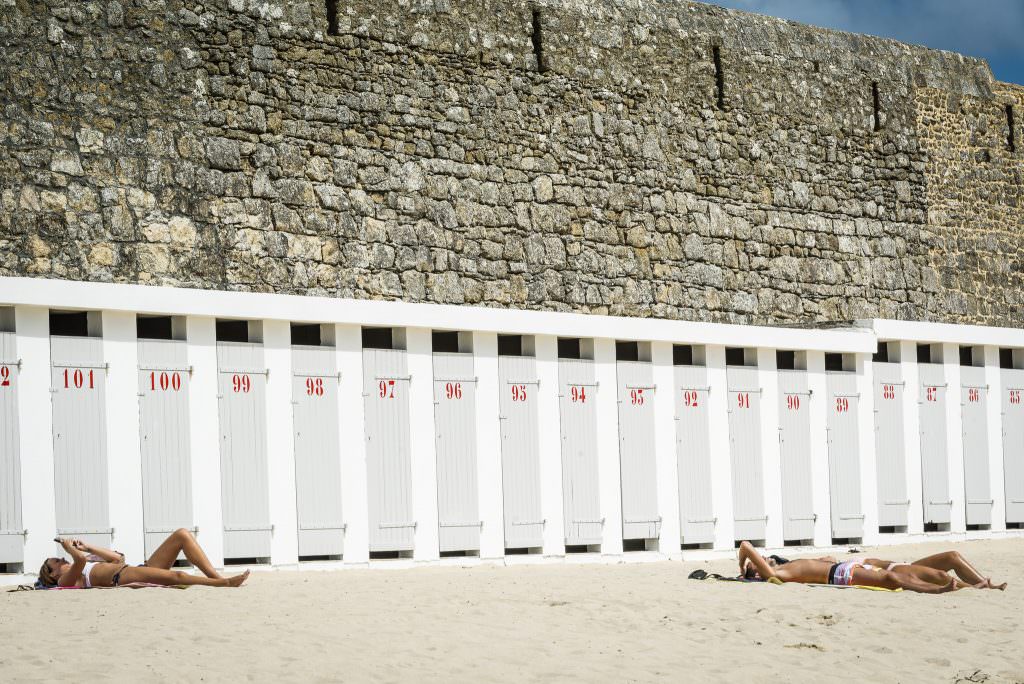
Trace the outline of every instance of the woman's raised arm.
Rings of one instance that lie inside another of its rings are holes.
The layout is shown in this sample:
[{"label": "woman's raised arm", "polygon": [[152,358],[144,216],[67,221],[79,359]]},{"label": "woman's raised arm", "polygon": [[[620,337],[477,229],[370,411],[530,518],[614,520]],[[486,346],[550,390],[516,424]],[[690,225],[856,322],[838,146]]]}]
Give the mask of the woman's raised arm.
[{"label": "woman's raised arm", "polygon": [[80,578],[86,563],[86,553],[74,544],[74,540],[59,538],[59,542],[72,559],[72,564],[70,568],[62,573],[58,582],[58,586],[65,587],[75,586]]},{"label": "woman's raised arm", "polygon": [[741,569],[741,573],[745,573],[747,562],[752,563],[757,570],[758,574],[762,579],[767,580],[775,576],[775,572],[764,559],[748,541],[743,541],[740,546],[739,551],[739,561]]},{"label": "woman's raised arm", "polygon": [[80,543],[78,547],[86,553],[94,555],[106,562],[121,563],[125,562],[125,557],[123,553],[101,547]]}]

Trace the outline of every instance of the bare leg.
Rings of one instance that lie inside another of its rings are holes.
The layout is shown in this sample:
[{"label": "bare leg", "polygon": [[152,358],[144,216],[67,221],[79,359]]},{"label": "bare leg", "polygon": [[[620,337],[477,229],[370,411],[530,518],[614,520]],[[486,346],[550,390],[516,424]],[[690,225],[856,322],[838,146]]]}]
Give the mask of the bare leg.
[{"label": "bare leg", "polygon": [[908,574],[898,574],[894,572],[869,570],[857,567],[853,569],[852,584],[857,585],[878,587],[890,589],[895,589],[899,588],[920,593],[936,594],[957,590],[956,579],[947,575],[948,581],[945,585],[939,585],[924,581]]},{"label": "bare leg", "polygon": [[[905,576],[910,576],[923,581],[940,586],[944,586],[948,584],[951,576],[947,572],[925,566],[909,565],[898,565],[890,571]],[[955,577],[957,589],[975,587]]]},{"label": "bare leg", "polygon": [[129,584],[135,582],[143,582],[167,586],[182,585],[198,585],[220,587],[238,587],[249,577],[249,570],[241,574],[226,578],[221,577],[213,578],[196,575],[180,571],[153,567],[127,567],[122,571],[120,584]]},{"label": "bare leg", "polygon": [[990,578],[985,577],[975,568],[957,551],[949,551],[917,560],[912,564],[947,571],[953,571],[962,580],[970,585],[982,588],[988,588],[1005,589],[1006,583],[998,585],[993,584]]},{"label": "bare leg", "polygon": [[151,556],[146,563],[147,567],[169,570],[173,565],[179,554],[184,553],[185,557],[208,578],[221,579],[222,577],[214,568],[204,552],[189,530],[181,528],[170,535]]},{"label": "bare leg", "polygon": [[865,558],[864,562],[869,564],[875,567],[878,567],[884,570],[889,569],[890,565],[894,565],[894,561],[887,560],[874,558]]}]

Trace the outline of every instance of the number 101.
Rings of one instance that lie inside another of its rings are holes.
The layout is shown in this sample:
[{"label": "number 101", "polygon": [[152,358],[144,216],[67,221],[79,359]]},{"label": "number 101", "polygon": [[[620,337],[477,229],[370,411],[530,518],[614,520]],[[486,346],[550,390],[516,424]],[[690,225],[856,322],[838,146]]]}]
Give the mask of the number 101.
[{"label": "number 101", "polygon": [[94,389],[94,370],[89,370],[86,376],[81,369],[76,369],[72,372],[68,369],[64,369],[63,373],[64,381],[64,385],[66,389],[74,388],[79,389],[85,387],[88,389]]}]

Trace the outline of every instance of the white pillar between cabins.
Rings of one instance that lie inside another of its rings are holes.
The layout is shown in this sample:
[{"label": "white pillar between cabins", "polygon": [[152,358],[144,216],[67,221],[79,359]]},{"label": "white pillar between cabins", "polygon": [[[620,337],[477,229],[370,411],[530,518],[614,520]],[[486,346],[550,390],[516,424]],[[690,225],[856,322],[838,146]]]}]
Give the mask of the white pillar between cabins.
[{"label": "white pillar between cabins", "polygon": [[188,362],[192,369],[189,401],[191,476],[193,499],[193,522],[198,531],[197,537],[212,563],[220,568],[224,565],[224,544],[223,513],[221,497],[221,466],[218,391],[218,374],[215,319],[208,317],[190,317],[186,319]]},{"label": "white pillar between cabins", "polygon": [[959,346],[955,344],[943,344],[944,379],[947,385],[946,421],[948,452],[947,457],[949,496],[952,501],[950,516],[950,532],[966,532],[966,513],[962,421],[962,400]]},{"label": "white pillar between cabins", "polygon": [[23,364],[18,373],[18,409],[19,421],[22,523],[28,533],[25,538],[24,557],[24,569],[27,574],[36,571],[45,559],[53,555],[56,530],[56,512],[51,403],[51,382],[48,308],[17,306],[15,310],[15,323],[17,338],[17,355]]},{"label": "white pillar between cabins", "polygon": [[708,394],[709,410],[709,430],[711,459],[712,505],[716,522],[714,548],[721,550],[734,549],[734,511],[733,506],[730,452],[731,448],[728,418],[728,389],[725,358],[725,347],[720,345],[708,345],[705,349],[708,384],[711,389]]},{"label": "white pillar between cabins", "polygon": [[814,538],[813,542],[815,546],[831,546],[831,518],[829,464],[827,418],[827,384],[825,368],[825,353],[821,351],[807,351],[806,357],[808,388],[810,392],[809,403],[810,441],[812,500],[813,511],[816,517],[814,527]]},{"label": "white pillar between cabins", "polygon": [[107,457],[110,524],[114,531],[112,539],[114,548],[124,553],[129,560],[140,562],[145,559],[142,475],[139,426],[138,348],[135,313],[102,311],[103,359],[108,365],[106,393],[106,409]]},{"label": "white pillar between cabins", "polygon": [[504,536],[501,444],[499,418],[497,334],[490,332],[473,332],[474,371],[478,379],[476,400],[479,515],[481,520],[480,559],[500,560],[504,558]]},{"label": "white pillar between cabins", "polygon": [[290,322],[277,320],[264,320],[263,325],[264,362],[268,371],[266,392],[269,501],[270,522],[273,526],[271,542],[271,563],[276,566],[298,564],[298,547],[293,400],[292,392],[293,378]]},{"label": "white pillar between cabins", "polygon": [[921,393],[919,369],[917,361],[917,343],[913,341],[901,341],[899,355],[902,380],[904,384],[903,400],[904,424],[904,446],[908,503],[907,533],[912,534],[922,534],[924,529],[923,492],[920,427],[920,399]]},{"label": "white pillar between cabins", "polygon": [[1002,377],[999,361],[999,347],[983,346],[986,384],[988,388],[987,399],[987,426],[989,450],[988,456],[989,462],[990,491],[993,501],[990,531],[1006,531],[1004,468],[1002,430],[1002,400],[1003,396]]},{"label": "white pillar between cabins", "polygon": [[563,501],[559,393],[557,337],[549,335],[536,335],[535,342],[539,404],[538,426],[539,438],[539,468],[541,484],[541,504],[542,518],[546,521],[543,530],[543,554],[551,556],[565,556],[565,531]]},{"label": "white pillar between cabins", "polygon": [[439,559],[439,530],[437,492],[435,424],[434,419],[434,384],[431,329],[423,328],[406,328],[407,367],[411,378],[409,387],[410,445],[410,458],[412,481],[412,502],[413,518],[416,522],[414,537],[414,560],[419,561],[430,561]]},{"label": "white pillar between cabins", "polygon": [[361,326],[356,325],[340,324],[335,326],[336,360],[340,375],[338,391],[339,403],[340,463],[343,521],[345,525],[344,560],[345,564],[366,564],[369,560],[368,483],[367,479],[364,407],[362,336]]},{"label": "white pillar between cabins", "polygon": [[623,551],[622,509],[621,500],[621,468],[619,448],[616,352],[615,339],[595,338],[594,342],[594,363],[597,392],[596,420],[598,459],[598,475],[601,515],[604,520],[601,552],[607,556],[621,556]]},{"label": "white pillar between cabins", "polygon": [[860,461],[861,501],[863,521],[862,543],[866,545],[879,543],[878,519],[879,505],[877,479],[877,459],[874,435],[874,388],[872,356],[865,354],[857,354],[855,359],[858,402],[858,430]]},{"label": "white pillar between cabins", "polygon": [[783,547],[783,522],[780,439],[779,435],[778,396],[779,390],[776,349],[757,348],[759,385],[761,389],[761,420],[764,496],[766,520],[765,545],[770,548]]},{"label": "white pillar between cabins", "polygon": [[653,373],[653,383],[656,387],[654,401],[656,468],[658,507],[661,523],[659,545],[660,552],[671,560],[681,558],[681,533],[678,464],[676,444],[675,402],[680,399],[675,396],[675,370],[673,362],[673,344],[666,342],[651,342]]}]

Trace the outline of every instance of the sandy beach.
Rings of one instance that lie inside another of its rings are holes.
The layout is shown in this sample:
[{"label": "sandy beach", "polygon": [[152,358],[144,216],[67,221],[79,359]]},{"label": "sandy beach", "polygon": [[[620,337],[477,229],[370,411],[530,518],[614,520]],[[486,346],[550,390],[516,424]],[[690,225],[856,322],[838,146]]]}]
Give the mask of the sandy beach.
[{"label": "sandy beach", "polygon": [[[256,572],[242,590],[209,588],[0,593],[0,678],[10,682],[102,679],[162,681],[230,681],[523,682],[773,681],[978,682],[1024,682],[1024,539],[962,542],[954,546],[988,574],[1011,585],[1006,592],[967,590],[939,596],[785,585],[688,581],[687,575],[698,567],[723,574],[736,572],[732,561],[449,567],[386,570]],[[948,543],[881,548],[877,556],[908,560],[950,548]]]}]

